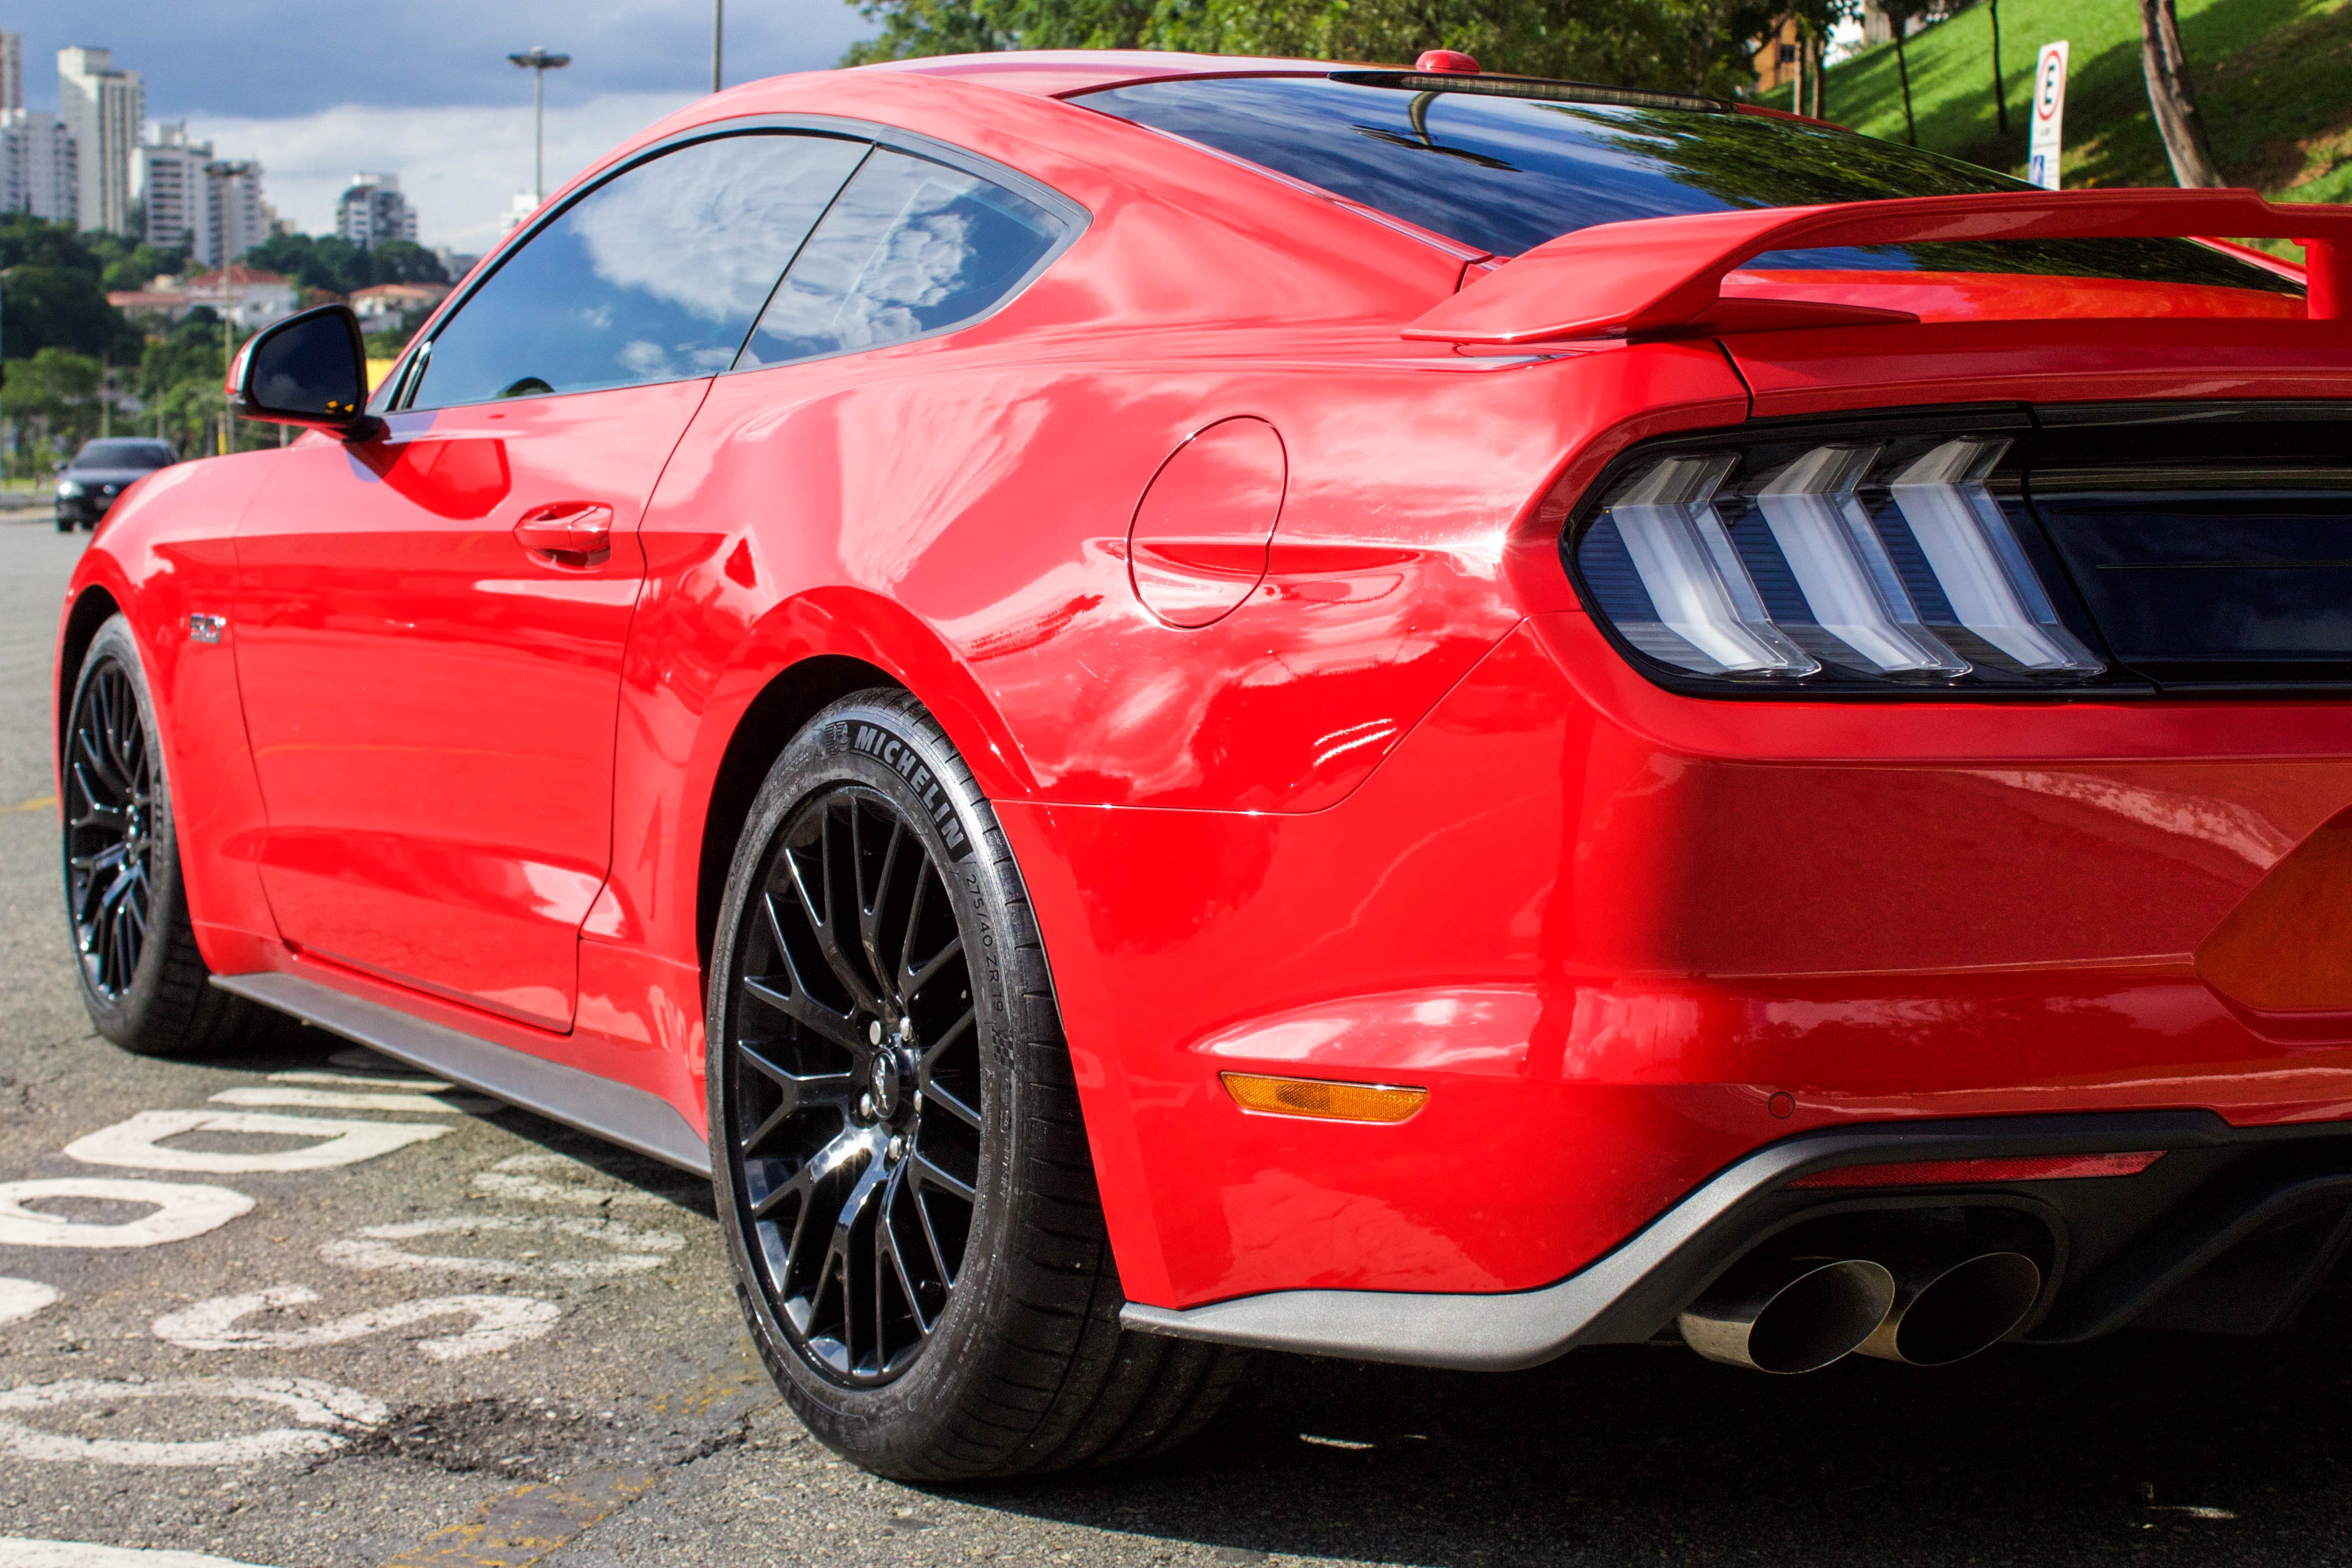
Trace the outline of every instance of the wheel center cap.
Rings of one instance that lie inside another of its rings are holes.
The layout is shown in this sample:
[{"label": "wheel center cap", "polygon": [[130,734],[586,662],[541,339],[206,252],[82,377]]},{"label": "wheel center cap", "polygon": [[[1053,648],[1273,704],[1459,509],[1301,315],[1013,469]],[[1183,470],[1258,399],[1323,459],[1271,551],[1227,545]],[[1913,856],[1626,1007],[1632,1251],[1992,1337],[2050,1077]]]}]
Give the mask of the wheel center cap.
[{"label": "wheel center cap", "polygon": [[887,1119],[897,1112],[903,1078],[895,1053],[886,1050],[876,1054],[868,1069],[869,1091],[878,1116]]}]

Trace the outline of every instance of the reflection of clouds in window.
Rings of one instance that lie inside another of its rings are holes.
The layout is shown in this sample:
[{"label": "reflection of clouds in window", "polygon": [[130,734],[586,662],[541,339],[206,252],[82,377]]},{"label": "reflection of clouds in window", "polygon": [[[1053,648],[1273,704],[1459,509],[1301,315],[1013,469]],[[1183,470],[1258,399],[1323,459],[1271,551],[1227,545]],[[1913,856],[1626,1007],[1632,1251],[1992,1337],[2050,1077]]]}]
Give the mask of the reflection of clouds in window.
[{"label": "reflection of clouds in window", "polygon": [[569,215],[596,278],[619,288],[638,290],[709,322],[744,322],[759,310],[793,249],[823,213],[856,150],[841,142],[804,137],[760,137],[689,146],[602,189]]},{"label": "reflection of clouds in window", "polygon": [[1021,279],[1059,237],[1053,220],[1034,205],[983,180],[907,155],[877,152],[842,194],[778,290],[740,363],[748,366],[897,342],[979,314]]},{"label": "reflection of clouds in window", "polygon": [[617,357],[622,365],[642,380],[665,379],[671,374],[669,354],[658,344],[639,339],[624,345]]},{"label": "reflection of clouds in window", "polygon": [[522,245],[437,333],[415,407],[488,402],[517,385],[562,394],[716,374],[728,368],[773,284],[835,195],[869,151],[868,143],[813,135],[753,133],[696,142],[629,169],[592,193]]}]

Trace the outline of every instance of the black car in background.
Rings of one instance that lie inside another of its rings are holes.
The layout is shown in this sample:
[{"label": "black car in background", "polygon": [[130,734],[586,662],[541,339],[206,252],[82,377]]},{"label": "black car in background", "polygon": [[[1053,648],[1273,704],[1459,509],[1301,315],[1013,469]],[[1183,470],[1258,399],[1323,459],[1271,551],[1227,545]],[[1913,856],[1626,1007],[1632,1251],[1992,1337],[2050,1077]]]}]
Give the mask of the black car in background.
[{"label": "black car in background", "polygon": [[56,492],[56,518],[58,531],[70,531],[74,527],[93,528],[127,488],[148,473],[175,462],[175,452],[168,443],[155,438],[111,437],[89,440],[59,476]]}]

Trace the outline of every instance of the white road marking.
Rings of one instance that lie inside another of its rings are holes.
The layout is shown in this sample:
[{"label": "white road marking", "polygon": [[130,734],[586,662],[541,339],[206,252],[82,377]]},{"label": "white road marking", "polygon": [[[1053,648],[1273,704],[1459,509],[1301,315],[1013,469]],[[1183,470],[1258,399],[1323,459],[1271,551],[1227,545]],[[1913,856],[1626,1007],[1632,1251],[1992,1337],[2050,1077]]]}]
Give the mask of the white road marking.
[{"label": "white road marking", "polygon": [[60,1293],[57,1288],[39,1281],[13,1278],[0,1278],[0,1325],[29,1318],[59,1299]]},{"label": "white road marking", "polygon": [[[88,1176],[37,1179],[0,1183],[0,1245],[72,1248],[143,1247],[181,1241],[207,1233],[252,1210],[257,1200],[242,1193],[215,1185]],[[155,1211],[122,1223],[83,1221],[25,1207],[27,1203],[61,1197],[155,1205]]]},{"label": "white road marking", "polygon": [[671,1197],[610,1181],[592,1167],[566,1156],[545,1152],[530,1152],[502,1159],[473,1177],[473,1190],[491,1196],[524,1202],[576,1204],[593,1206],[673,1207]]},{"label": "white road marking", "polygon": [[[23,1386],[0,1393],[0,1449],[24,1459],[169,1468],[228,1467],[283,1457],[322,1454],[345,1445],[347,1429],[373,1427],[390,1417],[385,1404],[360,1392],[304,1378],[192,1377],[136,1382],[89,1378]],[[117,1405],[160,1399],[190,1399],[268,1405],[283,1411],[298,1424],[226,1438],[182,1441],[79,1437],[37,1428],[6,1417],[9,1413],[51,1410],[89,1404]]]},{"label": "white road marking", "polygon": [[247,1294],[219,1297],[155,1319],[151,1329],[159,1339],[192,1350],[297,1349],[343,1342],[456,1314],[473,1317],[474,1324],[461,1333],[416,1341],[416,1348],[429,1359],[454,1361],[509,1348],[548,1332],[562,1313],[555,1303],[530,1297],[504,1295],[459,1295],[422,1300],[362,1311],[320,1324],[289,1330],[239,1330],[236,1321],[253,1312],[306,1305],[319,1300],[319,1292],[299,1284],[287,1284]]},{"label": "white road marking", "polygon": [[[516,1217],[494,1215],[453,1215],[364,1228],[356,1238],[328,1242],[320,1251],[320,1258],[334,1266],[365,1271],[392,1269],[424,1270],[499,1279],[534,1277],[579,1279],[612,1277],[656,1268],[686,1244],[684,1236],[672,1232],[633,1229],[612,1220],[583,1216]],[[562,1236],[595,1241],[614,1249],[612,1257],[546,1259],[533,1255],[514,1258],[416,1254],[393,1244],[426,1237],[477,1234]]]},{"label": "white road marking", "polygon": [[268,1081],[278,1083],[346,1086],[436,1093],[453,1090],[457,1086],[437,1079],[392,1072],[362,1076],[354,1074],[331,1073],[310,1069],[276,1071],[268,1075]]},{"label": "white road marking", "polygon": [[[251,1173],[306,1171],[360,1163],[450,1131],[446,1124],[370,1121],[196,1109],[145,1111],[68,1143],[62,1152],[83,1163],[142,1169],[215,1173]],[[162,1139],[195,1132],[306,1136],[321,1140],[305,1148],[268,1152],[224,1152],[160,1148]]]},{"label": "white road marking", "polygon": [[478,1096],[397,1092],[372,1093],[294,1087],[245,1086],[222,1090],[208,1097],[211,1102],[240,1106],[273,1106],[328,1110],[480,1114],[504,1109],[499,1102]]},{"label": "white road marking", "polygon": [[0,1568],[257,1568],[252,1565],[208,1554],[173,1550],[125,1548],[94,1543],[0,1537]]}]

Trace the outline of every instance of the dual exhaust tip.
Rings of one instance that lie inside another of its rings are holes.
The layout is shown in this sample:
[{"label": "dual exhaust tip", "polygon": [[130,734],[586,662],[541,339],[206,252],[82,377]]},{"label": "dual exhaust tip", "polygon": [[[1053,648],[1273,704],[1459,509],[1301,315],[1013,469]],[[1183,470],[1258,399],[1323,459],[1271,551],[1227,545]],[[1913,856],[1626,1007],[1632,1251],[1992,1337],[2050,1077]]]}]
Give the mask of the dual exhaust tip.
[{"label": "dual exhaust tip", "polygon": [[1779,1374],[1811,1372],[1854,1352],[1917,1366],[1947,1365],[1987,1349],[2021,1324],[2041,1293],[2042,1270],[2032,1258],[2014,1251],[1988,1251],[1971,1255],[1915,1254],[1881,1261],[1874,1258],[1754,1255],[1741,1261],[1677,1320],[1681,1334],[1690,1347],[1709,1360]]}]

